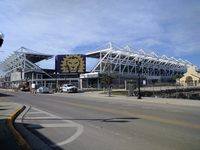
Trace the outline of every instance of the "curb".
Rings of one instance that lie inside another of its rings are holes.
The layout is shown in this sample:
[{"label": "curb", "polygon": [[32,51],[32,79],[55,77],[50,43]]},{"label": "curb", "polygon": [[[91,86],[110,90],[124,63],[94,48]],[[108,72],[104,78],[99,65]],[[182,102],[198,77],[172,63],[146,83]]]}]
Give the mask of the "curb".
[{"label": "curb", "polygon": [[9,115],[9,116],[6,121],[8,126],[10,130],[14,136],[17,143],[20,147],[22,150],[31,150],[31,148],[27,142],[26,141],[21,135],[15,128],[13,124],[13,123],[16,118],[26,107],[24,106],[20,108],[19,108],[14,112],[10,114]]},{"label": "curb", "polygon": [[24,125],[23,123],[23,119],[24,117],[31,107],[32,106],[27,105],[23,105],[25,106],[25,110],[18,116],[17,117],[15,121],[15,122],[19,123],[15,125],[15,127],[21,134],[26,140],[27,143],[29,143],[29,146],[32,148],[30,149],[37,150],[53,150],[39,138],[28,130]]}]

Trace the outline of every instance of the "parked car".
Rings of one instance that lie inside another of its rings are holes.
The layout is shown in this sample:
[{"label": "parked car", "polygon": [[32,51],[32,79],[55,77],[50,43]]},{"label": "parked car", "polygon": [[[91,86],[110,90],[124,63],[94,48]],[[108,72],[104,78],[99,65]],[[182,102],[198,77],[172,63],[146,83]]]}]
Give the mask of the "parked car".
[{"label": "parked car", "polygon": [[19,85],[19,89],[22,91],[30,91],[30,89],[29,82],[23,82]]},{"label": "parked car", "polygon": [[42,86],[37,89],[37,93],[49,93],[49,88],[44,86]]},{"label": "parked car", "polygon": [[72,92],[76,92],[74,93],[78,92],[78,91],[77,87],[71,84],[64,84],[61,88],[61,92],[65,92],[69,93]]},{"label": "parked car", "polygon": [[30,87],[28,87],[22,86],[24,87],[20,87],[21,92],[22,91],[26,91],[24,92],[29,91],[30,91]]}]

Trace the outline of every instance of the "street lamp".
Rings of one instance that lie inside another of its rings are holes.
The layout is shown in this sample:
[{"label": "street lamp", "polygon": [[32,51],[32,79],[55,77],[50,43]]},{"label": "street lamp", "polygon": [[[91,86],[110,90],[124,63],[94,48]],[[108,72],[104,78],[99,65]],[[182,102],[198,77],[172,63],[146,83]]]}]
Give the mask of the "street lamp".
[{"label": "street lamp", "polygon": [[4,34],[0,32],[0,47],[1,47],[4,41]]},{"label": "street lamp", "polygon": [[20,83],[22,86],[22,79],[23,75],[22,77],[22,71],[23,71],[21,67],[19,68],[18,69],[19,73],[20,71]]},{"label": "street lamp", "polygon": [[58,76],[59,72],[55,71],[57,72],[54,72],[56,81],[55,86],[55,91],[58,92]]},{"label": "street lamp", "polygon": [[140,84],[140,69],[141,63],[139,58],[138,57],[137,65],[138,79],[138,97],[136,98],[141,99],[143,97],[141,97]]}]

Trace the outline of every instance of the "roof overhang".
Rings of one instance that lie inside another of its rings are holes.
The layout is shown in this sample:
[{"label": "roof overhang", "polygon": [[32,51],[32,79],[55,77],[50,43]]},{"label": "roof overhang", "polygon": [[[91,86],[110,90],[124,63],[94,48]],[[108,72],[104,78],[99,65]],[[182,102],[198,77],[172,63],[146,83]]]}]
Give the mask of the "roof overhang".
[{"label": "roof overhang", "polygon": [[26,59],[27,59],[32,62],[35,63],[39,62],[43,60],[47,60],[53,58],[53,55],[41,54],[37,54],[25,53],[26,57]]}]

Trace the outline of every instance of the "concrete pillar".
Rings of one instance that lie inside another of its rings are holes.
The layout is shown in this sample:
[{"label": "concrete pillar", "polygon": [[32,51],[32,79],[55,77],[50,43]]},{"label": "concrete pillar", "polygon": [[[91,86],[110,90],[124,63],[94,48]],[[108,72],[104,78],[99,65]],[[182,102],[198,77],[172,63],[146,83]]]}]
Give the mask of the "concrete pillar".
[{"label": "concrete pillar", "polygon": [[86,80],[86,86],[88,89],[88,77]]},{"label": "concrete pillar", "polygon": [[98,76],[97,83],[97,87],[99,91],[100,88],[100,83],[99,78]]},{"label": "concrete pillar", "polygon": [[82,91],[83,86],[82,83],[83,85],[83,80],[82,77],[79,81],[79,86]]},{"label": "concrete pillar", "polygon": [[127,80],[123,81],[125,82],[125,90],[127,90]]},{"label": "concrete pillar", "polygon": [[33,84],[34,77],[34,73],[32,71],[32,77],[31,81]]}]

